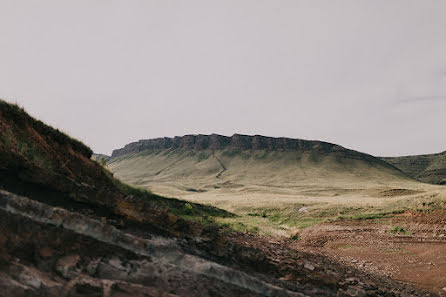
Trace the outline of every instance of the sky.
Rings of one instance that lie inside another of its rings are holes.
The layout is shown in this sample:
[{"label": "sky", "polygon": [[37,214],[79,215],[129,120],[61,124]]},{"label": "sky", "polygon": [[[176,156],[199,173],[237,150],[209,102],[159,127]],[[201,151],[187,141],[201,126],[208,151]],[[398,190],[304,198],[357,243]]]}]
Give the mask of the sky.
[{"label": "sky", "polygon": [[235,133],[320,140],[379,156],[391,156],[441,152],[446,150],[446,1],[436,0],[335,0],[227,0],[223,1],[207,0],[119,0],[1,0],[0,5],[0,98],[20,104],[32,115],[84,142],[96,152],[108,154],[132,141],[158,137],[216,133],[230,136]]}]

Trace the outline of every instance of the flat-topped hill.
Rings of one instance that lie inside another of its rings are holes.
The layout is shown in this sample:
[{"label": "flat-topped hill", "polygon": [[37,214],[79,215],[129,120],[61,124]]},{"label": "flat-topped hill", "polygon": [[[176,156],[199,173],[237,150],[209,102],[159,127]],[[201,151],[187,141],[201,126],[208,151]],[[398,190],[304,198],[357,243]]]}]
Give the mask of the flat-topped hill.
[{"label": "flat-topped hill", "polygon": [[112,157],[116,157],[121,155],[148,150],[176,149],[193,150],[209,150],[233,149],[244,150],[255,149],[260,150],[264,149],[273,150],[309,150],[317,147],[321,149],[328,149],[335,146],[325,142],[286,138],[283,137],[279,138],[267,137],[259,135],[251,136],[247,135],[235,134],[230,137],[216,134],[206,135],[198,134],[200,135],[187,135],[180,137],[168,138],[168,137],[143,140],[131,143],[122,148],[113,151]]},{"label": "flat-topped hill", "polygon": [[375,157],[326,142],[284,138],[275,138],[256,135],[252,136],[236,134],[230,137],[213,134],[211,135],[187,135],[182,137],[150,139],[132,143],[114,152],[108,166],[119,178],[136,185],[164,191],[164,187],[171,189],[165,194],[180,195],[189,192],[220,192],[224,189],[238,189],[238,191],[256,191],[260,187],[272,189],[295,189],[300,186],[321,188],[328,186],[346,188],[369,187],[374,184],[384,186],[396,182],[414,182],[410,177],[391,165]]},{"label": "flat-topped hill", "polygon": [[277,138],[258,135],[251,136],[247,135],[235,134],[231,137],[215,134],[207,135],[199,134],[193,135],[177,136],[173,138],[168,137],[142,140],[125,145],[123,148],[114,150],[112,154],[111,158],[148,151],[173,150],[194,151],[217,150],[246,151],[250,150],[277,151],[312,152],[317,154],[326,155],[332,154],[341,157],[356,159],[384,164],[382,161],[370,155],[351,150],[338,145],[321,141],[297,139],[281,137]]}]

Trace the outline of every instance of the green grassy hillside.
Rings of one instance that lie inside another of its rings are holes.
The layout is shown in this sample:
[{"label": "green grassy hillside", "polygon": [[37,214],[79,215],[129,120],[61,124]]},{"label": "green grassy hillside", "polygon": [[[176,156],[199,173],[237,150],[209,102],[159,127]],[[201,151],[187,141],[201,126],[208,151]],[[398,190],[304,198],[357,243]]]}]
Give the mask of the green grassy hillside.
[{"label": "green grassy hillside", "polygon": [[[0,100],[0,189],[5,190],[56,206],[71,209],[81,209],[88,212],[95,210],[105,215],[121,216],[130,220],[149,221],[157,227],[169,229],[171,227],[176,232],[174,225],[179,226],[175,220],[170,227],[166,220],[169,211],[172,217],[179,216],[185,218],[201,217],[232,216],[227,212],[212,207],[195,204],[181,200],[162,197],[147,191],[129,186],[114,178],[107,169],[91,159],[92,153],[91,149],[82,143],[30,116],[19,106]],[[179,220],[185,227],[190,223]]]},{"label": "green grassy hillside", "polygon": [[413,156],[393,157],[386,157],[380,158],[398,168],[410,176],[414,178],[427,183],[438,184],[446,184],[446,152],[437,154],[417,155]]},{"label": "green grassy hillside", "polygon": [[410,178],[397,169],[377,159],[371,159],[367,154],[362,158],[354,158],[341,156],[334,154],[323,154],[311,151],[298,151],[236,150],[230,149],[201,151],[178,149],[148,150],[138,153],[124,155],[111,159],[108,164],[109,168],[119,177],[138,186],[149,187],[161,184],[165,184],[175,188],[180,192],[209,192],[221,189],[233,189],[248,190],[254,187],[289,188],[331,186],[344,186],[348,184],[353,188],[383,185],[400,182],[410,182]]}]

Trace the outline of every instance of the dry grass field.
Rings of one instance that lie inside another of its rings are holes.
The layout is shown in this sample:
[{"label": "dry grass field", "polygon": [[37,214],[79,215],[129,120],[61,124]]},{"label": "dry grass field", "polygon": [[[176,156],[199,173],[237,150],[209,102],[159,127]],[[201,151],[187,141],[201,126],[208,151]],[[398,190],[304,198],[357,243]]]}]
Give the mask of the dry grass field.
[{"label": "dry grass field", "polygon": [[[394,167],[370,156],[358,154],[354,158],[315,152],[245,150],[193,151],[172,150],[156,151],[147,150],[136,154],[128,154],[112,159],[108,164],[109,169],[120,179],[135,186],[147,189],[164,196],[181,198],[191,202],[215,206],[236,215],[223,217],[215,216],[210,218],[197,215],[192,211],[185,217],[204,223],[216,224],[246,234],[240,237],[242,243],[264,250],[272,241],[274,246],[269,248],[292,254],[307,253],[328,256],[348,267],[417,286],[438,296],[446,296],[446,259],[444,255],[446,240],[446,186],[423,183],[409,177]],[[248,242],[246,237],[259,239],[262,243]]]},{"label": "dry grass field", "polygon": [[446,201],[446,187],[421,183],[409,178],[393,167],[379,161],[347,158],[330,155],[324,155],[307,152],[253,150],[241,151],[227,149],[218,151],[192,151],[176,150],[154,151],[147,150],[137,154],[129,154],[112,159],[108,164],[111,171],[123,181],[165,196],[180,198],[193,202],[215,206],[234,213],[236,217],[215,219],[218,224],[225,224],[237,230],[289,236],[300,230],[321,222],[346,220],[379,219],[390,217],[408,210],[415,210],[421,207],[436,207]]}]

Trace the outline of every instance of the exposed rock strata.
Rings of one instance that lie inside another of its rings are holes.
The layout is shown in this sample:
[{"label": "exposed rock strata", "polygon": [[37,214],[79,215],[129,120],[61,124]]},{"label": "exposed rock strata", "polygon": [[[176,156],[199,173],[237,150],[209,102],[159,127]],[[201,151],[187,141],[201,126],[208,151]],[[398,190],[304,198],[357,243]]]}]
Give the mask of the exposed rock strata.
[{"label": "exposed rock strata", "polygon": [[266,137],[258,135],[252,136],[236,134],[230,137],[215,134],[209,135],[186,135],[182,137],[149,139],[131,143],[122,148],[113,151],[112,157],[116,157],[125,154],[139,152],[145,150],[183,149],[186,150],[217,150],[229,148],[242,150],[255,149],[284,150],[308,150],[316,148],[326,150],[339,150],[344,148],[331,144],[318,141],[311,141],[298,139]]},{"label": "exposed rock strata", "polygon": [[120,149],[114,150],[111,157],[114,158],[127,154],[138,153],[147,150],[166,150],[171,149],[194,150],[220,150],[224,149],[243,150],[292,150],[304,152],[305,151],[311,151],[322,154],[333,154],[342,157],[346,157],[371,161],[381,163],[385,163],[372,156],[347,149],[338,145],[320,141],[285,138],[283,137],[279,138],[267,137],[259,135],[252,136],[246,135],[235,134],[231,137],[214,134],[210,135],[200,135],[186,135],[182,137],[149,139],[131,143]]},{"label": "exposed rock strata", "polygon": [[[32,200],[1,191],[0,196],[0,223],[5,236],[1,252],[1,262],[7,263],[2,272],[8,275],[0,284],[4,292],[20,291],[24,293],[16,296],[26,296],[26,294],[39,294],[53,296],[64,296],[63,292],[68,292],[68,296],[72,296],[70,292],[85,289],[93,294],[103,295],[108,290],[124,286],[142,293],[151,291],[143,286],[149,285],[154,290],[182,292],[180,296],[233,296],[241,294],[248,296],[306,296],[274,285],[240,271],[183,252],[176,240],[155,236],[150,239],[137,237],[124,233],[109,225],[63,209],[50,207]],[[20,262],[12,259],[21,255]],[[38,256],[31,255],[37,252]]]},{"label": "exposed rock strata", "polygon": [[[222,243],[210,242],[206,243],[198,238],[186,240],[174,237],[164,237],[153,234],[146,234],[142,237],[124,232],[102,221],[15,195],[4,191],[0,191],[0,228],[2,232],[0,239],[0,297],[48,296],[122,296],[280,296],[357,296],[358,292],[365,296],[411,296],[431,296],[394,282],[366,275],[357,271],[340,267],[331,260],[315,255],[302,254],[293,260],[284,244],[268,248],[264,252],[272,268],[263,269],[252,264],[260,253],[251,247],[243,246],[247,240],[254,245],[261,238],[251,237],[230,239],[236,244],[230,249],[228,244],[225,251],[218,258],[208,253]],[[358,281],[349,282],[353,274]],[[220,259],[214,262],[211,258]]]}]

